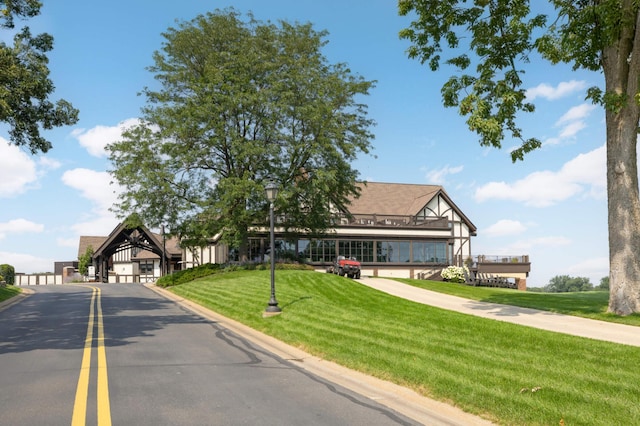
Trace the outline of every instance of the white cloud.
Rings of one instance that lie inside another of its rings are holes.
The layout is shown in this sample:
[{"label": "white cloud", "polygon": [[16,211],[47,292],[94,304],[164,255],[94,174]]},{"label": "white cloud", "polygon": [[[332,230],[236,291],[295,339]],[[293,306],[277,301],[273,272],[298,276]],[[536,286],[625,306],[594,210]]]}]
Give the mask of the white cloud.
[{"label": "white cloud", "polygon": [[557,136],[549,138],[544,141],[543,145],[557,145],[568,139],[572,139],[582,130],[587,127],[587,119],[596,108],[594,105],[585,103],[571,108],[556,121],[555,126],[561,128]]},{"label": "white cloud", "polygon": [[[103,212],[103,214],[90,217],[87,217],[87,220],[78,222],[71,227],[76,234],[80,236],[102,236],[109,235],[118,224],[119,222],[115,215],[109,212]],[[77,247],[77,239],[75,245]]]},{"label": "white cloud", "polygon": [[582,90],[586,87],[586,81],[581,81],[571,80],[571,81],[559,83],[555,88],[545,83],[543,83],[526,91],[527,100],[531,101],[539,97],[549,100],[555,100],[571,94],[577,91]]},{"label": "white cloud", "polygon": [[82,129],[76,129],[72,131],[72,136],[76,138],[84,148],[86,148],[89,154],[96,157],[106,157],[107,153],[105,147],[109,144],[120,140],[123,131],[128,128],[136,125],[140,123],[139,119],[135,118],[131,118],[123,121],[114,126],[108,126],[98,125],[88,130]]},{"label": "white cloud", "polygon": [[521,234],[523,232],[527,229],[525,225],[518,221],[503,219],[490,226],[486,229],[482,231],[483,234],[491,237],[513,235]]},{"label": "white cloud", "polygon": [[514,252],[530,251],[534,248],[547,248],[563,246],[570,245],[572,241],[568,238],[561,236],[547,236],[543,237],[539,237],[530,239],[520,240],[515,242],[511,245],[507,251]]},{"label": "white cloud", "polygon": [[118,221],[114,213],[109,210],[117,200],[118,196],[122,191],[122,187],[112,182],[114,178],[107,172],[102,172],[81,168],[77,168],[64,173],[62,177],[63,183],[70,187],[80,191],[82,197],[86,198],[93,204],[93,208],[87,213],[85,221],[76,223],[72,228],[76,231],[78,235],[108,235],[118,223]]},{"label": "white cloud", "polygon": [[58,238],[57,237],[56,242],[59,247],[70,247],[77,248],[79,243],[77,236],[76,238]]},{"label": "white cloud", "polygon": [[556,122],[556,125],[560,125],[564,123],[569,122],[580,121],[588,117],[595,108],[597,107],[591,104],[585,103],[571,108]]},{"label": "white cloud", "polygon": [[20,234],[29,232],[36,233],[41,233],[44,229],[44,225],[35,223],[22,218],[8,221],[9,222],[0,223],[0,239],[5,238],[8,233]]},{"label": "white cloud", "polygon": [[38,158],[38,165],[44,170],[53,170],[57,169],[61,167],[61,163],[58,161],[52,158],[44,156]]},{"label": "white cloud", "polygon": [[448,165],[440,169],[428,171],[426,175],[426,178],[429,184],[440,185],[444,184],[447,176],[459,173],[463,170],[464,166],[449,167]]},{"label": "white cloud", "polygon": [[0,138],[0,197],[8,197],[23,193],[29,189],[37,180],[37,173],[35,161],[19,148],[10,144],[7,140]]},{"label": "white cloud", "polygon": [[561,139],[556,137],[552,137],[545,140],[544,141],[542,144],[544,146],[548,146],[557,145],[561,143],[562,141]]},{"label": "white cloud", "polygon": [[585,103],[571,108],[556,122],[556,126],[564,126],[559,133],[558,138],[565,139],[573,138],[578,132],[587,127],[586,120],[594,109],[596,108],[594,105]]},{"label": "white cloud", "polygon": [[568,238],[560,236],[549,236],[545,237],[540,237],[534,239],[530,242],[532,246],[554,247],[561,246],[565,246],[571,244],[572,241]]},{"label": "white cloud", "polygon": [[55,261],[50,258],[42,258],[27,254],[6,252],[0,251],[0,263],[4,263],[14,266],[16,273],[28,273],[51,272]]},{"label": "white cloud", "polygon": [[599,257],[586,259],[578,263],[568,266],[567,270],[567,274],[573,276],[588,277],[593,285],[595,286],[599,285],[601,278],[609,275],[609,259],[606,257]]},{"label": "white cloud", "polygon": [[118,194],[122,191],[121,187],[115,183],[112,184],[113,178],[108,172],[101,172],[84,168],[77,168],[65,172],[61,178],[64,184],[81,192],[81,196],[91,201],[100,209],[109,209],[116,202]]},{"label": "white cloud", "polygon": [[582,193],[595,198],[602,198],[606,193],[606,151],[604,145],[596,150],[580,155],[568,162],[558,171],[542,171],[532,173],[524,178],[513,183],[501,182],[490,182],[478,188],[475,194],[476,201],[481,202],[494,199],[499,200],[508,200],[522,203],[528,206],[545,207],[553,205]]},{"label": "white cloud", "polygon": [[580,131],[586,127],[586,123],[583,121],[574,121],[563,127],[558,136],[561,140],[566,139],[572,138]]}]

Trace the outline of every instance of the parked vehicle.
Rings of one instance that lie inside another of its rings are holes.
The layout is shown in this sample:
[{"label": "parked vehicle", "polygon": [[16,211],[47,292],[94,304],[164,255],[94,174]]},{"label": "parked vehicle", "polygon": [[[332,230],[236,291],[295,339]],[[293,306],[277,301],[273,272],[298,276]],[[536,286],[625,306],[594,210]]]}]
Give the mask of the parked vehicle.
[{"label": "parked vehicle", "polygon": [[359,279],[361,276],[361,265],[359,261],[354,257],[350,258],[346,258],[345,256],[338,256],[333,264],[327,270],[328,273],[332,273],[351,278]]}]

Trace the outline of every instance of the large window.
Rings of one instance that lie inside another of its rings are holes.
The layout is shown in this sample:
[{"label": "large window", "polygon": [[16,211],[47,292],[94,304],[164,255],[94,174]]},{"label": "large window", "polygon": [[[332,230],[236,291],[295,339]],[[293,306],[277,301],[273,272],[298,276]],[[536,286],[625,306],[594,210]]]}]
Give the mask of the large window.
[{"label": "large window", "polygon": [[349,258],[354,257],[359,260],[363,262],[373,262],[373,241],[349,240],[339,240],[339,252],[338,254]]},{"label": "large window", "polygon": [[413,242],[412,247],[413,263],[447,263],[446,248],[446,242]]},{"label": "large window", "polygon": [[311,262],[323,262],[328,263],[333,262],[336,257],[336,240],[313,240],[309,242],[309,250],[310,254]]},{"label": "large window", "polygon": [[298,248],[298,252],[297,252],[299,259],[306,262],[311,261],[311,241],[307,239],[301,239],[297,241]]},{"label": "large window", "polygon": [[[277,239],[274,241],[275,249],[276,253],[275,254],[277,260],[297,260],[296,245],[295,241]],[[267,252],[270,250],[266,250]]]},{"label": "large window", "polygon": [[[402,241],[386,240],[382,241],[341,239],[337,240],[314,240],[308,239],[290,240],[276,239],[275,244],[277,260],[298,260],[315,263],[332,263],[338,255],[349,257],[354,257],[360,261],[366,263],[378,262],[383,263],[416,263],[420,264],[429,263],[448,264],[447,243],[443,241]],[[249,240],[249,258],[254,261],[262,261],[262,250],[265,251],[266,259],[269,259],[269,242],[267,237],[261,242],[258,238]]]},{"label": "large window", "polygon": [[402,263],[406,263],[411,261],[410,254],[410,241],[377,241],[377,262]]}]

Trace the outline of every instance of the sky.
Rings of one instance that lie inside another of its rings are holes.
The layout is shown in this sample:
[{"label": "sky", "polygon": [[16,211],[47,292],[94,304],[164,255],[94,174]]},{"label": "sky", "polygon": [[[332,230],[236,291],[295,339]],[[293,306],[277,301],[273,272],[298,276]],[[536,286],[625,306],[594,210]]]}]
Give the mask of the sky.
[{"label": "sky", "polygon": [[[54,37],[55,47],[49,55],[51,77],[57,89],[50,99],[66,99],[80,110],[79,123],[43,133],[55,146],[47,154],[33,156],[25,150],[9,145],[7,128],[0,125],[0,264],[8,263],[21,273],[53,272],[54,262],[77,260],[79,236],[107,236],[120,221],[110,209],[120,189],[112,183],[105,145],[118,139],[122,129],[140,117],[145,101],[139,91],[155,82],[147,68],[152,64],[152,53],[162,47],[162,33],[180,21],[188,21],[203,13],[232,6],[241,13],[252,12],[257,20],[312,23],[315,29],[329,31],[323,52],[330,63],[346,63],[353,73],[378,83],[362,101],[368,105],[369,117],[375,121],[372,154],[360,156],[353,166],[366,181],[441,185],[479,230],[472,240],[473,255],[529,255],[532,264],[527,286],[542,287],[557,275],[588,277],[595,286],[608,274],[608,251],[604,111],[584,99],[587,87],[603,85],[602,74],[570,70],[570,66],[554,66],[533,57],[524,80],[528,98],[537,108],[519,122],[527,137],[538,137],[544,145],[514,165],[508,151],[517,144],[505,139],[502,149],[481,147],[456,109],[443,107],[439,88],[455,70],[443,67],[436,73],[405,54],[410,42],[399,39],[398,32],[409,25],[411,18],[398,16],[394,0],[226,0],[149,0],[90,2],[83,0],[45,1],[39,17],[23,22],[35,33],[47,32]],[[0,40],[9,39],[5,31]]]}]

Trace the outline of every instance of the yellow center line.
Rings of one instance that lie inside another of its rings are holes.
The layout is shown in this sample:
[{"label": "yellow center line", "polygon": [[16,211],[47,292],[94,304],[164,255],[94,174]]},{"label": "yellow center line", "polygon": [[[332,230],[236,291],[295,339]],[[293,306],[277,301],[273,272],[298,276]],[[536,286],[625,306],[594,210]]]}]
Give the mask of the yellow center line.
[{"label": "yellow center line", "polygon": [[[74,426],[84,426],[86,423],[87,404],[90,378],[94,323],[97,322],[98,331],[97,342],[98,355],[97,384],[97,422],[98,426],[111,426],[111,420],[108,384],[106,353],[104,343],[104,334],[103,319],[101,303],[101,292],[99,288],[93,287],[89,287],[93,289],[90,305],[88,323],[81,367],[77,387],[71,425]],[[97,305],[97,316],[96,318],[94,306]]]},{"label": "yellow center line", "polygon": [[104,334],[103,319],[101,303],[101,292],[98,288],[97,307],[97,311],[98,315],[97,319],[98,331],[98,365],[97,398],[98,406],[97,410],[98,416],[98,426],[110,426],[111,424],[110,402],[109,397],[107,366],[106,356],[106,352],[104,344]]}]

